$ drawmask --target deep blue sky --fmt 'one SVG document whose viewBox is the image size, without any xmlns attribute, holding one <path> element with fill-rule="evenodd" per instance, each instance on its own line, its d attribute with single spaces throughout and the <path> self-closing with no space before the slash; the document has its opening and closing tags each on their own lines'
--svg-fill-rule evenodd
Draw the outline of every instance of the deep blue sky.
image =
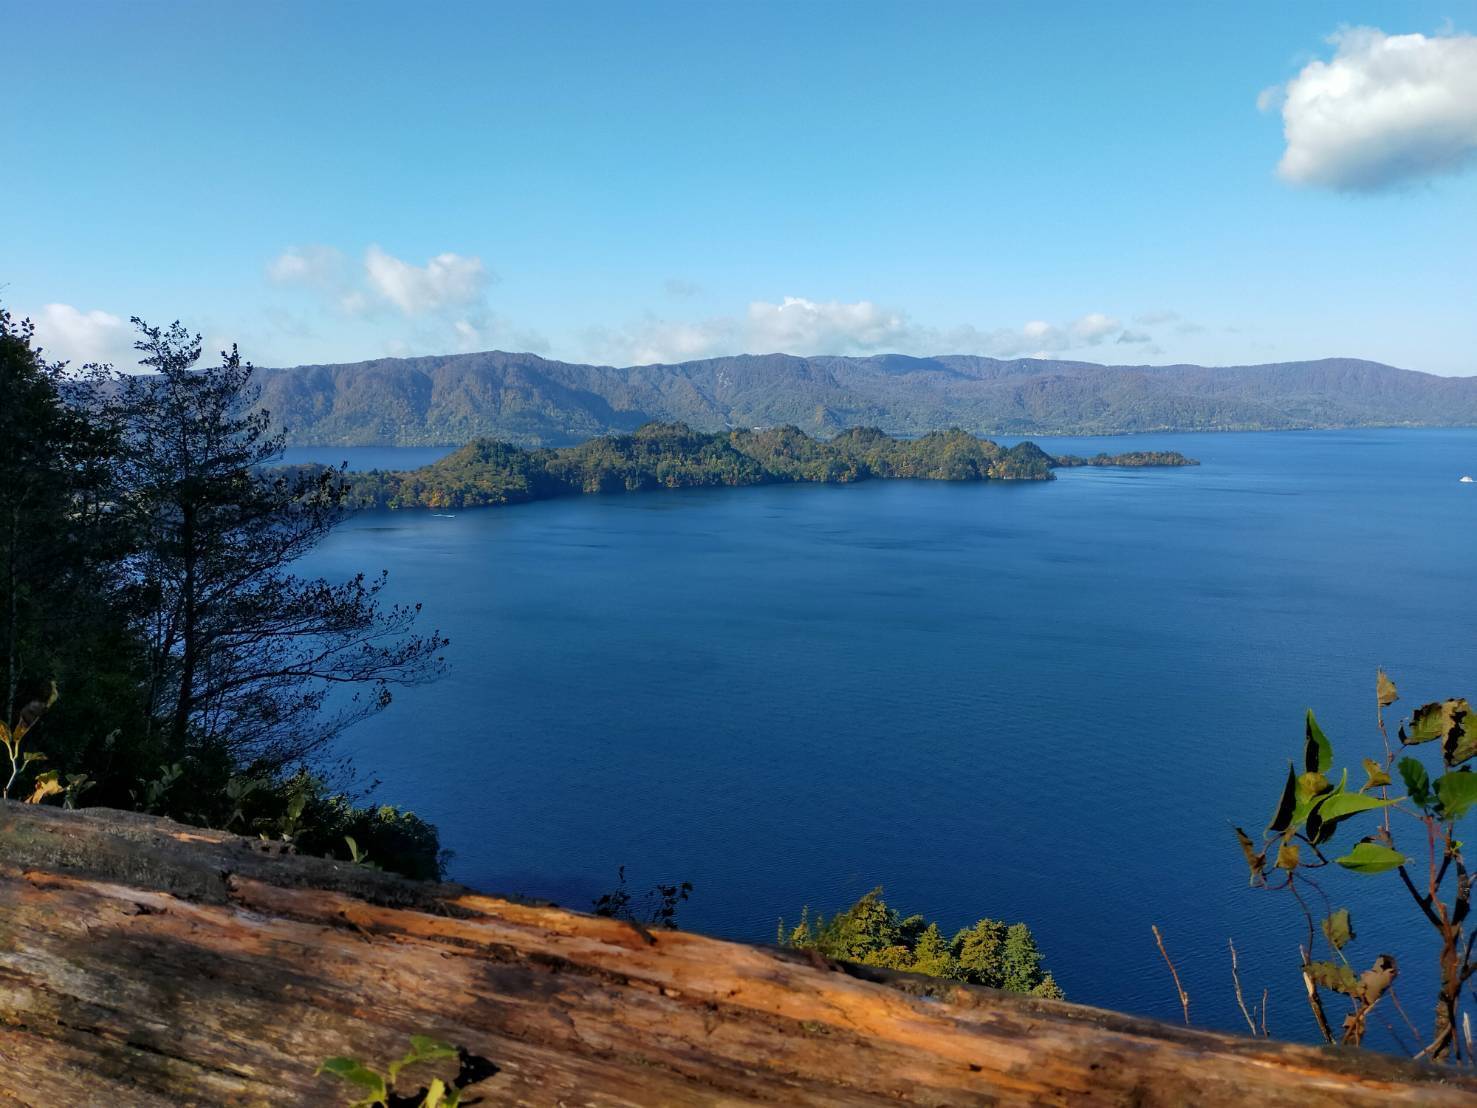
<svg viewBox="0 0 1477 1108">
<path fill-rule="evenodd" d="M 127 316 L 183 320 L 267 365 L 496 347 L 615 362 L 741 350 L 1062 353 L 1102 361 L 1258 361 L 1350 354 L 1443 373 L 1477 373 L 1477 174 L 1468 167 L 1460 54 L 1477 25 L 1477 4 L 801 4 L 43 4 L 2 0 L 8 45 L 0 90 L 10 134 L 0 180 L 0 298 L 35 317 L 53 351 L 83 358 L 126 349 Z M 1433 124 L 1416 107 L 1365 132 L 1335 119 L 1360 150 L 1315 148 L 1315 167 L 1300 178 L 1276 170 L 1286 145 L 1278 104 L 1258 109 L 1259 94 L 1344 49 L 1360 67 L 1361 47 L 1327 41 L 1346 25 L 1428 36 L 1415 62 L 1449 103 Z"/>
</svg>

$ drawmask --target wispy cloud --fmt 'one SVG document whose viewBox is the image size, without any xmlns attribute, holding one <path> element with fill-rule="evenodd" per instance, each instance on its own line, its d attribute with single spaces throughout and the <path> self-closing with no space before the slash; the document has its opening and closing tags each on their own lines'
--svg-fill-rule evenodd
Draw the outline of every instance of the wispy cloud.
<svg viewBox="0 0 1477 1108">
<path fill-rule="evenodd" d="M 481 350 L 499 334 L 508 335 L 487 303 L 487 290 L 495 279 L 480 257 L 445 251 L 418 265 L 395 256 L 373 243 L 366 249 L 359 267 L 351 266 L 338 248 L 320 244 L 289 247 L 266 265 L 266 276 L 273 285 L 307 288 L 340 315 L 366 319 L 387 316 L 415 323 L 415 341 L 432 349 Z M 387 341 L 398 350 L 408 339 L 403 334 Z"/>
<path fill-rule="evenodd" d="M 309 245 L 301 247 L 290 247 L 271 261 L 266 268 L 268 279 L 277 284 L 286 285 L 298 284 L 322 288 L 335 286 L 343 282 L 344 258 L 336 248 L 323 245 Z"/>
<path fill-rule="evenodd" d="M 398 309 L 406 316 L 418 316 L 482 304 L 492 279 L 480 257 L 461 255 L 449 252 L 436 255 L 419 267 L 389 254 L 376 245 L 371 245 L 365 253 L 364 270 L 369 291 Z"/>
<path fill-rule="evenodd" d="M 1277 171 L 1288 182 L 1345 190 L 1372 191 L 1462 170 L 1477 160 L 1477 37 L 1469 34 L 1389 35 L 1376 28 L 1343 28 L 1328 39 L 1335 49 L 1333 59 L 1309 62 L 1289 83 L 1263 91 L 1257 103 L 1264 111 L 1280 105 L 1287 143 Z"/>
<path fill-rule="evenodd" d="M 918 324 L 906 311 L 867 300 L 850 302 L 814 300 L 791 296 L 775 302 L 753 301 L 744 313 L 695 321 L 671 320 L 652 315 L 620 328 L 589 328 L 582 334 L 588 356 L 616 364 L 642 364 L 688 360 L 725 354 L 781 352 L 800 355 L 898 353 L 922 354 L 973 353 L 1005 358 L 1065 352 L 1100 345 L 1123 332 L 1122 322 L 1099 311 L 1059 324 L 1036 319 L 1016 328 L 984 330 L 967 325 L 944 329 Z"/>
</svg>

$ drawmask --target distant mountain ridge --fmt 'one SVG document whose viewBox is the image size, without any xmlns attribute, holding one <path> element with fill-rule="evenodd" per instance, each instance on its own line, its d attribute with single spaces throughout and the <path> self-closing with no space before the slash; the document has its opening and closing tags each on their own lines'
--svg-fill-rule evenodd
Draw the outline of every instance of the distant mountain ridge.
<svg viewBox="0 0 1477 1108">
<path fill-rule="evenodd" d="M 332 445 L 457 445 L 486 437 L 532 446 L 563 446 L 611 432 L 629 432 L 650 421 L 680 421 L 700 430 L 792 424 L 813 435 L 829 436 L 851 427 L 872 426 L 902 437 L 955 427 L 977 435 L 1103 434 L 1192 430 L 1267 430 L 1370 426 L 1477 426 L 1477 377 L 1441 377 L 1354 358 L 1239 366 L 1122 366 L 1028 358 L 1008 360 L 962 355 L 929 357 L 746 355 L 622 368 L 552 361 L 533 354 L 491 352 L 259 370 L 263 404 L 286 426 L 292 443 Z"/>
</svg>

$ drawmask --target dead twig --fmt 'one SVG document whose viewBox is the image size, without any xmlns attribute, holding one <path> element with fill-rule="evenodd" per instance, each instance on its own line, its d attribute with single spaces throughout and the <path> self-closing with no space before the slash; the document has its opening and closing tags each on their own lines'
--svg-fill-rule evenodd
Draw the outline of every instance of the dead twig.
<svg viewBox="0 0 1477 1108">
<path fill-rule="evenodd" d="M 1245 1003 L 1238 969 L 1237 956 L 1233 941 L 1228 938 L 1228 944 L 1231 960 L 1231 972 L 1236 999 L 1241 1012 L 1248 1025 L 1249 1029 L 1253 1035 L 1257 1035 L 1257 1027 Z"/>
<path fill-rule="evenodd" d="M 1309 1000 L 1310 1007 L 1320 1031 L 1330 1046 L 1335 1041 L 1327 1020 L 1316 984 L 1307 968 L 1309 961 L 1307 950 L 1300 945 L 1299 949 L 1303 967 L 1303 977 Z"/>
<path fill-rule="evenodd" d="M 1159 930 L 1157 925 L 1151 925 L 1151 929 L 1155 937 L 1159 950 L 1171 972 L 1182 1008 L 1186 1026 L 1190 1025 L 1189 1006 L 1189 997 L 1183 988 L 1176 968 L 1166 950 Z"/>
</svg>

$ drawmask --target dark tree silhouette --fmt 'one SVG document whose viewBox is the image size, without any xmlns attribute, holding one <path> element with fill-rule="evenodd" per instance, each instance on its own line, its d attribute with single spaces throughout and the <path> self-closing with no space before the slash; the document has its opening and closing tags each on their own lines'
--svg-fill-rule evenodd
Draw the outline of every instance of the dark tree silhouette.
<svg viewBox="0 0 1477 1108">
<path fill-rule="evenodd" d="M 82 639 L 78 627 L 95 634 L 105 621 L 100 610 L 106 605 L 108 559 L 116 550 L 108 520 L 112 493 L 111 455 L 117 436 L 102 407 L 99 386 L 106 371 L 94 365 L 70 372 L 65 363 L 48 363 L 34 344 L 30 321 L 14 322 L 8 312 L 0 308 L 0 633 L 4 655 L 3 687 L 0 691 L 0 719 L 14 721 L 18 707 L 56 680 L 65 681 Z"/>
<path fill-rule="evenodd" d="M 282 458 L 284 438 L 257 403 L 252 368 L 232 346 L 217 366 L 197 370 L 202 340 L 177 323 L 165 330 L 136 319 L 142 364 L 156 372 L 125 377 L 119 388 L 124 430 L 119 477 L 134 553 L 126 562 L 127 591 L 140 630 L 148 645 L 150 717 L 166 728 L 170 746 L 180 752 L 192 744 L 219 745 L 233 757 L 274 768 L 302 761 L 351 723 L 389 704 L 391 686 L 424 681 L 438 674 L 445 638 L 414 632 L 419 607 L 383 604 L 384 574 L 336 583 L 296 576 L 290 568 L 339 522 L 345 511 L 346 484 L 340 470 L 270 468 Z"/>
</svg>

